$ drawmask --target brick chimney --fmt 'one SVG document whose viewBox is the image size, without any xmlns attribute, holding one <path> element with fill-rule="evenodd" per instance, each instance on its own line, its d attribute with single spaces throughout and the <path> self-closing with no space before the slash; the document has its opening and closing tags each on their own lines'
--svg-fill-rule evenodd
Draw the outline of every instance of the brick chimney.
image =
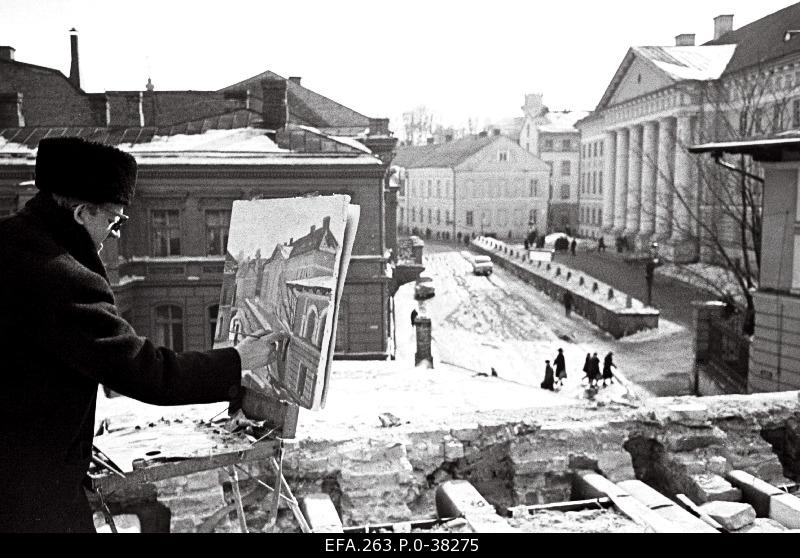
<svg viewBox="0 0 800 558">
<path fill-rule="evenodd" d="M 499 136 L 501 135 L 501 131 L 499 128 L 495 128 L 492 130 L 493 136 Z"/>
<path fill-rule="evenodd" d="M 298 85 L 301 85 L 301 77 L 297 76 L 293 76 L 289 77 L 289 81 L 290 81 Z"/>
<path fill-rule="evenodd" d="M 14 57 L 15 49 L 10 46 L 0 46 L 0 60 L 14 61 Z"/>
<path fill-rule="evenodd" d="M 714 40 L 719 39 L 723 35 L 733 30 L 733 17 L 732 13 L 727 15 L 720 15 L 714 18 Z"/>
<path fill-rule="evenodd" d="M 680 34 L 675 37 L 675 46 L 695 46 L 695 34 Z"/>
<path fill-rule="evenodd" d="M 23 94 L 20 92 L 12 92 L 10 93 L 0 93 L 0 128 L 7 128 L 24 127 L 25 125 L 22 109 Z"/>
<path fill-rule="evenodd" d="M 433 137 L 428 137 L 427 140 L 427 145 L 431 145 L 434 144 L 435 138 Z"/>
<path fill-rule="evenodd" d="M 389 128 L 389 118 L 369 118 L 369 136 L 386 136 L 390 135 Z"/>
<path fill-rule="evenodd" d="M 75 87 L 80 88 L 79 58 L 78 51 L 78 38 L 76 29 L 72 28 L 70 31 L 71 57 L 71 63 L 70 67 L 69 80 Z"/>
<path fill-rule="evenodd" d="M 262 109 L 263 123 L 265 128 L 278 131 L 286 127 L 288 118 L 287 81 L 282 79 L 273 79 L 269 80 L 261 80 L 263 105 Z"/>
</svg>

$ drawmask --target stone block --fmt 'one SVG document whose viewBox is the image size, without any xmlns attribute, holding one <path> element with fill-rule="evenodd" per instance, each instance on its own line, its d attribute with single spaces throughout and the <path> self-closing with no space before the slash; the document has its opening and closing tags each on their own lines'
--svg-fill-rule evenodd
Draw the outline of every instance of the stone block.
<svg viewBox="0 0 800 558">
<path fill-rule="evenodd" d="M 742 491 L 742 498 L 744 502 L 751 504 L 754 508 L 758 517 L 769 517 L 770 503 L 772 497 L 785 494 L 776 487 L 744 471 L 738 470 L 734 470 L 727 474 L 726 479 Z"/>
<path fill-rule="evenodd" d="M 636 477 L 632 462 L 631 454 L 621 449 L 618 451 L 614 451 L 602 452 L 597 455 L 597 461 L 598 469 L 610 480 L 614 482 L 635 479 Z"/>
<path fill-rule="evenodd" d="M 767 533 L 786 532 L 789 530 L 777 521 L 767 518 L 756 518 L 753 523 L 738 530 L 732 531 L 734 533 Z"/>
<path fill-rule="evenodd" d="M 342 523 L 333 503 L 328 494 L 309 494 L 300 499 L 298 503 L 307 521 L 313 532 L 320 533 L 339 533 L 343 531 Z"/>
<path fill-rule="evenodd" d="M 716 445 L 721 445 L 727 442 L 727 436 L 724 431 L 716 427 L 690 428 L 683 427 L 676 430 L 668 429 L 663 436 L 660 438 L 666 449 L 676 452 L 684 452 Z"/>
<path fill-rule="evenodd" d="M 464 457 L 464 448 L 462 443 L 454 439 L 451 438 L 443 440 L 442 444 L 443 461 L 450 462 L 455 461 Z"/>
<path fill-rule="evenodd" d="M 184 491 L 200 491 L 218 486 L 219 486 L 221 477 L 229 481 L 229 477 L 226 472 L 219 470 L 210 470 L 191 474 L 186 476 L 186 483 L 184 487 Z"/>
<path fill-rule="evenodd" d="M 436 509 L 439 517 L 462 517 L 468 521 L 474 532 L 516 532 L 517 530 L 510 525 L 506 519 L 498 515 L 494 509 L 468 481 L 461 480 L 447 481 L 438 487 L 436 493 Z"/>
<path fill-rule="evenodd" d="M 756 518 L 756 513 L 752 506 L 741 502 L 719 501 L 713 501 L 701 505 L 700 509 L 728 530 L 737 530 L 753 523 Z"/>
<path fill-rule="evenodd" d="M 708 409 L 705 405 L 697 403 L 683 403 L 685 404 L 668 405 L 669 419 L 675 422 L 705 422 L 708 418 Z"/>
<path fill-rule="evenodd" d="M 699 475 L 692 475 L 691 479 L 695 489 L 695 500 L 701 503 L 716 501 L 740 502 L 742 495 L 741 491 L 719 475 L 711 474 L 701 474 Z"/>
<path fill-rule="evenodd" d="M 724 476 L 727 472 L 729 468 L 728 460 L 722 456 L 713 456 L 708 459 L 707 466 L 708 471 L 713 474 Z"/>
<path fill-rule="evenodd" d="M 772 496 L 770 500 L 770 505 L 769 518 L 774 519 L 786 527 L 792 529 L 800 529 L 800 498 L 788 493 L 785 493 L 780 495 Z"/>
</svg>

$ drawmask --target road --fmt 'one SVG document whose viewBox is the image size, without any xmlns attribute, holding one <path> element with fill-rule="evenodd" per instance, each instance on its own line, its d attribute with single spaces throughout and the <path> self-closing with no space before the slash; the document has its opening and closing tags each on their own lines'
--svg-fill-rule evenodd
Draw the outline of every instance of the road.
<svg viewBox="0 0 800 558">
<path fill-rule="evenodd" d="M 422 311 L 432 319 L 434 360 L 462 369 L 465 373 L 489 374 L 494 367 L 502 380 L 527 386 L 538 386 L 543 377 L 546 359 L 554 359 L 558 348 L 563 348 L 567 362 L 568 379 L 561 395 L 572 396 L 583 393 L 580 383 L 583 363 L 587 353 L 596 351 L 601 360 L 611 350 L 622 375 L 642 389 L 640 394 L 663 396 L 690 394 L 693 365 L 692 332 L 682 324 L 662 320 L 660 331 L 644 332 L 618 341 L 575 313 L 568 319 L 564 314 L 563 307 L 527 283 L 497 267 L 491 277 L 473 276 L 469 263 L 459 253 L 464 248 L 442 243 L 426 242 L 424 260 L 427 275 L 434 277 L 437 296 L 422 303 Z M 398 321 L 406 321 L 405 314 L 399 314 Z"/>
</svg>

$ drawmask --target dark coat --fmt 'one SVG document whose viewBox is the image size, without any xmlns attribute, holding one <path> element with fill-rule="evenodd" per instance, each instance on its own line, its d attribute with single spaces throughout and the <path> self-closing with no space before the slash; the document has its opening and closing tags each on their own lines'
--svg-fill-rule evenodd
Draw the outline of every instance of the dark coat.
<svg viewBox="0 0 800 558">
<path fill-rule="evenodd" d="M 554 360 L 556 375 L 557 377 L 562 379 L 567 377 L 566 370 L 565 359 L 563 353 L 558 353 Z"/>
<path fill-rule="evenodd" d="M 599 357 L 595 357 L 593 356 L 591 360 L 591 377 L 598 380 L 601 376 L 600 367 L 600 362 Z"/>
<path fill-rule="evenodd" d="M 554 372 L 552 367 L 548 363 L 546 366 L 544 381 L 540 385 L 541 388 L 550 390 L 554 390 Z"/>
<path fill-rule="evenodd" d="M 0 219 L 0 291 L 4 310 L 0 314 L 0 351 L 3 355 L 0 406 L 0 532 L 94 531 L 89 505 L 82 486 L 91 457 L 97 394 L 99 382 L 119 393 L 153 404 L 165 405 L 207 403 L 227 400 L 237 396 L 241 379 L 241 363 L 236 349 L 178 353 L 158 347 L 139 335 L 119 315 L 103 265 L 86 230 L 75 222 L 69 212 L 57 206 L 49 197 L 37 195 L 16 215 Z"/>
<path fill-rule="evenodd" d="M 612 358 L 613 358 L 611 354 L 607 354 L 604 360 L 602 376 L 605 379 L 609 379 L 613 377 L 613 374 L 611 368 L 617 366 L 613 362 Z"/>
</svg>

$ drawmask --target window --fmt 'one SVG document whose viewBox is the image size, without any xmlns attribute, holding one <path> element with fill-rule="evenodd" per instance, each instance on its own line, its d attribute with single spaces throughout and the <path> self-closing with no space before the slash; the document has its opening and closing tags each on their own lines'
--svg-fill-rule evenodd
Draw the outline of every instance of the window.
<svg viewBox="0 0 800 558">
<path fill-rule="evenodd" d="M 206 234 L 206 255 L 224 255 L 226 251 L 231 212 L 228 210 L 205 210 Z"/>
<path fill-rule="evenodd" d="M 793 107 L 792 114 L 792 128 L 796 128 L 800 127 L 800 99 L 795 99 L 797 100 L 793 100 L 792 107 Z"/>
<path fill-rule="evenodd" d="M 570 176 L 571 172 L 571 162 L 567 160 L 561 162 L 561 176 Z"/>
<path fill-rule="evenodd" d="M 598 142 L 594 142 L 592 145 L 593 155 L 595 157 L 597 157 L 598 153 L 597 152 L 598 146 Z"/>
<path fill-rule="evenodd" d="M 598 224 L 601 224 L 602 222 L 602 208 L 598 208 L 597 212 L 598 216 Z"/>
<path fill-rule="evenodd" d="M 598 194 L 603 194 L 603 171 L 598 171 Z M 602 147 L 602 142 L 601 145 Z"/>
<path fill-rule="evenodd" d="M 440 211 L 441 210 L 437 209 L 436 214 L 436 221 L 437 225 L 441 224 L 441 216 Z"/>
<path fill-rule="evenodd" d="M 156 344 L 173 350 L 179 352 L 183 351 L 184 344 L 183 333 L 183 315 L 182 308 L 176 305 L 163 305 L 155 308 L 155 325 L 154 329 L 155 333 L 154 338 Z"/>
<path fill-rule="evenodd" d="M 553 149 L 553 141 L 552 139 L 549 139 L 545 140 L 545 150 L 550 151 L 554 150 Z"/>
<path fill-rule="evenodd" d="M 472 226 L 473 224 L 473 211 L 466 211 L 466 225 L 468 226 Z"/>
<path fill-rule="evenodd" d="M 530 209 L 529 212 L 529 225 L 536 225 L 537 220 L 536 217 L 536 213 L 537 213 L 535 209 Z"/>
<path fill-rule="evenodd" d="M 599 143 L 599 154 L 602 158 L 603 155 L 604 145 L 604 140 L 601 140 Z"/>
<path fill-rule="evenodd" d="M 505 151 L 499 151 L 498 154 L 498 161 L 500 162 L 504 162 L 508 161 L 509 153 L 507 150 Z"/>
<path fill-rule="evenodd" d="M 450 180 L 446 180 L 445 183 L 445 197 L 448 198 L 450 197 L 450 184 L 451 186 Z"/>
<path fill-rule="evenodd" d="M 427 190 L 426 197 L 429 198 L 432 196 L 432 180 L 428 180 L 427 183 Z"/>
<path fill-rule="evenodd" d="M 305 389 L 306 380 L 308 375 L 308 369 L 303 363 L 299 364 L 298 375 L 297 393 L 301 395 L 302 399 Z"/>
<path fill-rule="evenodd" d="M 538 197 L 538 180 L 534 179 L 530 179 L 530 197 Z"/>
<path fill-rule="evenodd" d="M 562 150 L 565 151 L 570 151 L 571 149 L 571 140 L 569 139 L 563 139 L 562 142 Z"/>
<path fill-rule="evenodd" d="M 416 222 L 416 208 L 412 207 L 411 222 Z"/>
<path fill-rule="evenodd" d="M 570 185 L 566 183 L 562 183 L 564 184 L 561 184 L 561 199 L 569 199 L 570 197 Z"/>
<path fill-rule="evenodd" d="M 310 306 L 306 314 L 304 322 L 302 326 L 301 336 L 314 346 L 315 344 L 315 338 L 314 336 L 317 323 L 317 310 L 314 306 Z"/>
<path fill-rule="evenodd" d="M 432 211 L 429 207 L 428 212 L 428 224 L 431 224 L 432 222 Z"/>
<path fill-rule="evenodd" d="M 591 224 L 595 224 L 596 211 L 595 208 L 592 208 L 591 211 Z"/>
<path fill-rule="evenodd" d="M 179 210 L 153 210 L 151 216 L 151 224 L 152 256 L 175 256 L 181 254 L 180 227 Z"/>
<path fill-rule="evenodd" d="M 747 113 L 744 111 L 740 113 L 739 132 L 740 135 L 747 135 Z"/>
<path fill-rule="evenodd" d="M 437 180 L 436 183 L 436 196 L 437 198 L 441 198 L 441 180 Z"/>
<path fill-rule="evenodd" d="M 213 346 L 213 342 L 216 336 L 217 323 L 217 319 L 219 311 L 219 306 L 220 305 L 216 304 L 209 307 L 207 311 L 207 317 L 209 326 L 210 336 L 209 338 L 211 342 L 209 345 L 209 347 Z M 224 339 L 227 337 L 223 336 L 221 337 Z"/>
<path fill-rule="evenodd" d="M 596 172 L 592 172 L 592 194 L 596 194 L 597 192 L 597 174 Z"/>
<path fill-rule="evenodd" d="M 452 224 L 450 221 L 449 210 L 446 210 L 445 219 L 445 224 Z"/>
<path fill-rule="evenodd" d="M 404 210 L 401 206 L 401 208 L 399 208 L 399 221 L 402 223 L 404 220 Z"/>
</svg>

